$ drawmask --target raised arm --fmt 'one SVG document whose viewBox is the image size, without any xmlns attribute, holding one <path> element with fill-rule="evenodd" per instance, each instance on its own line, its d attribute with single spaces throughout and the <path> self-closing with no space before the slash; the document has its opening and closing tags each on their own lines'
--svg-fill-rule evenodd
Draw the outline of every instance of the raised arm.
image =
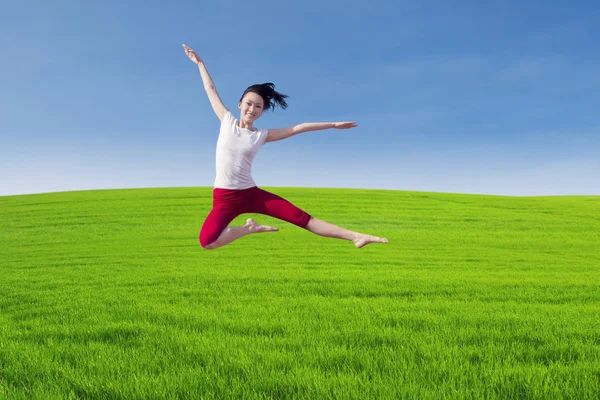
<svg viewBox="0 0 600 400">
<path fill-rule="evenodd" d="M 228 110 L 223 104 L 219 96 L 213 81 L 202 60 L 193 50 L 184 44 L 183 44 L 186 54 L 193 62 L 197 64 L 205 89 L 212 107 L 219 119 L 221 121 Z"/>
<path fill-rule="evenodd" d="M 298 134 L 306 132 L 333 128 L 338 129 L 346 129 L 353 128 L 357 126 L 356 122 L 328 122 L 316 123 L 312 122 L 310 123 L 304 123 L 280 129 L 269 129 L 265 142 L 270 142 L 285 139 Z"/>
</svg>

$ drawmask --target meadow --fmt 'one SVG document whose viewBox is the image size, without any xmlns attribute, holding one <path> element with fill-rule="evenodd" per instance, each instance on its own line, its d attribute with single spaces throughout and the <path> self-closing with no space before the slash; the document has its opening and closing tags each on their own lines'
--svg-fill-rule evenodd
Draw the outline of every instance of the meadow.
<svg viewBox="0 0 600 400">
<path fill-rule="evenodd" d="M 514 197 L 349 189 L 266 188 L 292 201 L 316 217 L 353 230 L 386 237 L 390 242 L 356 249 L 351 242 L 319 237 L 285 222 L 254 214 L 256 221 L 281 228 L 279 232 L 251 235 L 215 251 L 202 250 L 198 242 L 198 231 L 211 206 L 211 187 L 82 191 L 0 197 L 0 399 L 127 399 L 232 398 L 281 399 L 598 399 L 600 392 L 600 196 Z M 248 214 L 233 221 L 242 224 Z"/>
</svg>

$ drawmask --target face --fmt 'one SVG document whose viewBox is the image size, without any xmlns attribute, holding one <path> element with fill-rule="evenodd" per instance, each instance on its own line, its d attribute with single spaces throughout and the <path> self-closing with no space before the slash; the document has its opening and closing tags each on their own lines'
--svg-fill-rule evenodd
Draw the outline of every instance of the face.
<svg viewBox="0 0 600 400">
<path fill-rule="evenodd" d="M 242 99 L 238 106 L 241 111 L 241 119 L 250 124 L 251 124 L 262 114 L 264 106 L 264 102 L 263 98 L 259 95 L 253 92 L 247 92 Z"/>
</svg>

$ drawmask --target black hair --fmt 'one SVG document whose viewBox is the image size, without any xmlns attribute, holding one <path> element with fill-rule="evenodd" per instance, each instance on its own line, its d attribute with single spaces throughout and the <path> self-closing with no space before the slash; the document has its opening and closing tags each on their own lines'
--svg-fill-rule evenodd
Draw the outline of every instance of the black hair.
<svg viewBox="0 0 600 400">
<path fill-rule="evenodd" d="M 251 86 L 246 89 L 240 99 L 240 103 L 244 97 L 248 92 L 253 92 L 259 95 L 263 98 L 264 102 L 264 107 L 263 112 L 270 109 L 274 110 L 277 105 L 284 110 L 289 106 L 285 100 L 288 96 L 279 92 L 275 91 L 275 84 L 268 82 L 270 83 L 256 84 Z"/>
</svg>

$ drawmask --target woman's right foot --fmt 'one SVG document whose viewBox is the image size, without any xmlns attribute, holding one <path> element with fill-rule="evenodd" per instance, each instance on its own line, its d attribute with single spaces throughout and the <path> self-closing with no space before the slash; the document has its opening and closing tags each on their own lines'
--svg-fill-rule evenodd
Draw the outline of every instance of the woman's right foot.
<svg viewBox="0 0 600 400">
<path fill-rule="evenodd" d="M 363 234 L 357 234 L 357 238 L 353 239 L 353 243 L 355 244 L 356 248 L 360 248 L 368 244 L 373 243 L 388 243 L 387 239 L 369 235 Z"/>
<path fill-rule="evenodd" d="M 271 232 L 275 232 L 280 230 L 279 229 L 273 227 L 261 225 L 257 223 L 257 222 L 250 218 L 249 217 L 246 221 L 246 226 L 250 228 L 249 229 L 250 233 Z"/>
</svg>

